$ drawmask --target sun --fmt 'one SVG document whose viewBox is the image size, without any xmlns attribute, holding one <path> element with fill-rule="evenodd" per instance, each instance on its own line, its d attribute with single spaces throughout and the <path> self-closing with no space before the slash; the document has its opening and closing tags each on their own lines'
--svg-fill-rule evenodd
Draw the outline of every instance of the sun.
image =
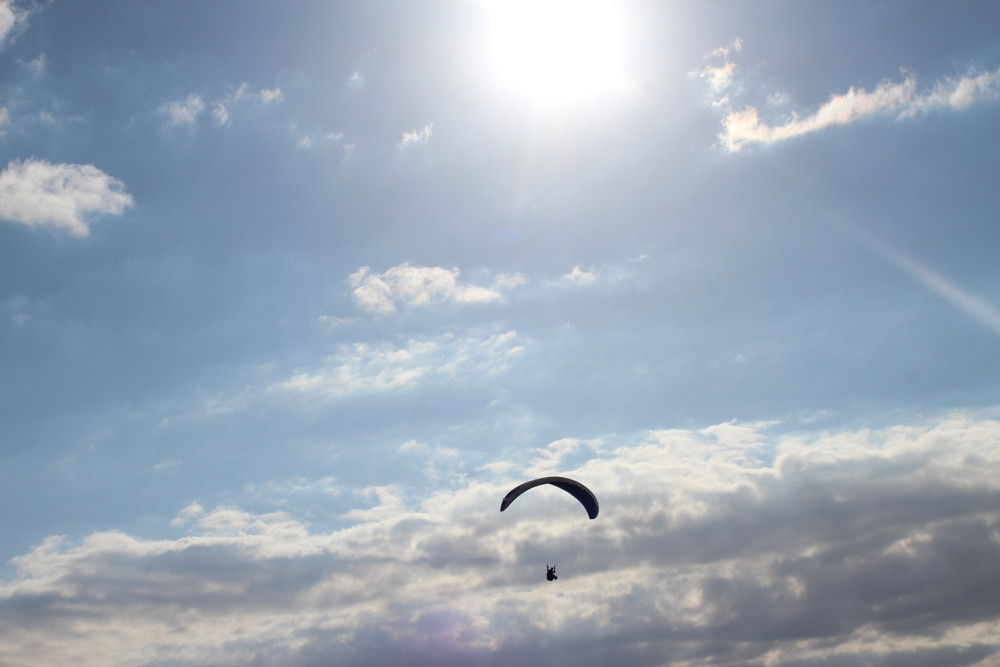
<svg viewBox="0 0 1000 667">
<path fill-rule="evenodd" d="M 625 84 L 624 67 L 624 34 L 622 17 L 610 0 L 491 0 L 486 6 L 490 16 L 489 48 L 496 73 L 503 87 L 524 96 L 538 107 L 556 107 L 574 104 L 623 89 Z"/>
</svg>

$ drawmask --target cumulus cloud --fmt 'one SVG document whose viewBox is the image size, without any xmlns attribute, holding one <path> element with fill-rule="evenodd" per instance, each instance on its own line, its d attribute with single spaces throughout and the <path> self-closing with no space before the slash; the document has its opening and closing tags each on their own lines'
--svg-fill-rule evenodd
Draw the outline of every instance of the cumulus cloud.
<svg viewBox="0 0 1000 667">
<path fill-rule="evenodd" d="M 494 476 L 453 481 L 415 498 L 397 486 L 360 489 L 341 529 L 320 533 L 287 512 L 254 514 L 234 506 L 187 506 L 178 516 L 175 537 L 151 540 L 112 531 L 95 533 L 75 544 L 54 536 L 12 561 L 16 575 L 0 584 L 0 663 L 78 665 L 279 665 L 604 664 L 653 665 L 745 664 L 995 664 L 1000 655 L 1000 430 L 996 419 L 957 416 L 878 431 L 776 435 L 770 424 L 721 424 L 708 429 L 655 431 L 616 446 L 595 447 L 589 460 L 563 473 L 582 480 L 601 497 L 601 515 L 591 522 L 572 498 L 555 489 L 536 488 L 501 515 L 497 502 L 528 468 L 582 448 L 577 440 L 556 441 L 535 459 L 492 466 Z M 542 566 L 558 557 L 560 581 L 547 583 Z"/>
<path fill-rule="evenodd" d="M 366 312 L 386 314 L 396 311 L 399 303 L 409 306 L 423 306 L 446 301 L 465 303 L 481 303 L 503 299 L 502 295 L 493 289 L 458 283 L 459 269 L 447 269 L 439 267 L 417 267 L 404 263 L 389 269 L 381 274 L 371 273 L 369 267 L 361 267 L 348 278 L 355 301 L 360 308 Z"/>
<path fill-rule="evenodd" d="M 87 236 L 93 217 L 99 215 L 119 215 L 134 202 L 126 191 L 123 182 L 106 174 L 93 165 L 65 164 L 52 164 L 43 160 L 12 161 L 0 174 L 0 219 L 35 227 L 47 227 L 65 230 L 76 236 Z"/>
<path fill-rule="evenodd" d="M 814 112 L 802 118 L 794 113 L 790 117 L 776 124 L 769 124 L 761 119 L 758 109 L 753 106 L 730 112 L 723 121 L 723 128 L 719 135 L 720 142 L 728 151 L 735 152 L 750 144 L 770 144 L 833 126 L 851 124 L 873 116 L 893 116 L 897 119 L 911 118 L 920 114 L 941 110 L 962 110 L 977 102 L 996 99 L 1000 90 L 1000 70 L 991 72 L 975 73 L 938 82 L 928 91 L 919 92 L 915 77 L 907 74 L 901 82 L 884 81 L 870 91 L 860 88 L 851 88 L 845 93 L 833 96 Z"/>
<path fill-rule="evenodd" d="M 490 376 L 505 371 L 513 359 L 523 351 L 514 330 L 481 338 L 469 337 L 457 338 L 451 335 L 419 340 L 411 340 L 401 347 L 387 342 L 379 344 L 360 343 L 342 346 L 338 353 L 328 358 L 320 368 L 302 371 L 275 385 L 274 389 L 332 400 L 353 396 L 377 394 L 407 389 L 429 380 Z"/>
</svg>

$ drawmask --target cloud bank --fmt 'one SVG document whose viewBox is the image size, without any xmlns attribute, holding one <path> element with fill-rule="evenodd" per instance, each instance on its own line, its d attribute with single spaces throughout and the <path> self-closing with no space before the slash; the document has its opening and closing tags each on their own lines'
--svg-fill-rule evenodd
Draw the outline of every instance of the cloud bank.
<svg viewBox="0 0 1000 667">
<path fill-rule="evenodd" d="M 563 440 L 538 453 L 537 460 L 501 462 L 416 498 L 389 486 L 364 489 L 340 530 L 319 534 L 287 512 L 254 514 L 233 506 L 184 508 L 175 520 L 178 536 L 154 541 L 112 531 L 95 533 L 75 545 L 55 536 L 13 561 L 17 575 L 0 585 L 0 663 L 8 665 L 275 665 L 606 664 L 652 665 L 765 664 L 995 664 L 1000 655 L 1000 420 L 956 414 L 933 423 L 870 431 L 773 436 L 770 424 L 724 424 L 698 431 L 655 431 L 621 447 Z M 587 449 L 590 459 L 564 472 L 585 482 L 601 499 L 601 516 L 590 522 L 574 500 L 555 490 L 537 490 L 500 515 L 499 498 L 528 472 Z M 560 581 L 545 583 L 542 565 L 558 557 Z M 508 478 L 484 470 L 513 470 Z"/>
<path fill-rule="evenodd" d="M 123 182 L 106 174 L 93 165 L 65 164 L 52 164 L 43 160 L 12 161 L 0 174 L 0 219 L 33 227 L 46 227 L 65 230 L 76 236 L 88 236 L 93 217 L 100 215 L 120 215 L 133 204 L 132 196 L 127 193 Z"/>
</svg>

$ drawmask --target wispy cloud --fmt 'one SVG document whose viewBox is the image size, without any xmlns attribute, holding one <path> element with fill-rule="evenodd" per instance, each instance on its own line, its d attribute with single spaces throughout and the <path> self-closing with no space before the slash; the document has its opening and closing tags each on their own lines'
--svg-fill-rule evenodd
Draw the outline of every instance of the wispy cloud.
<svg viewBox="0 0 1000 667">
<path fill-rule="evenodd" d="M 430 123 L 420 130 L 404 132 L 400 141 L 397 146 L 400 150 L 404 150 L 411 146 L 427 143 L 432 133 L 434 123 Z"/>
<path fill-rule="evenodd" d="M 849 125 L 874 116 L 892 116 L 900 120 L 939 110 L 962 110 L 977 102 L 995 100 L 1000 92 L 1000 70 L 989 72 L 973 73 L 940 81 L 928 90 L 920 91 L 914 76 L 908 74 L 900 81 L 884 81 L 870 91 L 852 87 L 846 93 L 834 95 L 814 112 L 803 117 L 793 112 L 790 117 L 774 124 L 762 120 L 759 110 L 754 105 L 728 112 L 718 139 L 726 150 L 736 152 L 751 144 L 771 144 L 834 126 Z M 733 70 L 728 62 L 725 67 L 706 70 L 704 75 L 717 92 L 729 86 Z M 718 105 L 728 105 L 730 100 L 726 97 L 716 101 Z"/>
<path fill-rule="evenodd" d="M 365 312 L 385 314 L 395 312 L 399 304 L 410 306 L 422 306 L 448 301 L 463 303 L 483 303 L 502 299 L 502 293 L 484 287 L 459 283 L 459 269 L 447 269 L 440 267 L 420 267 L 402 263 L 380 274 L 371 273 L 369 267 L 361 267 L 348 278 L 356 304 Z"/>
<path fill-rule="evenodd" d="M 282 102 L 284 98 L 282 91 L 278 88 L 260 90 L 256 92 L 251 92 L 247 83 L 242 83 L 231 93 L 215 101 L 213 105 L 212 115 L 218 125 L 227 127 L 232 121 L 231 114 L 234 107 L 243 102 L 249 102 L 266 105 Z"/>
<path fill-rule="evenodd" d="M 280 88 L 262 89 L 255 92 L 251 91 L 247 83 L 242 83 L 231 92 L 216 99 L 211 104 L 211 116 L 219 126 L 231 126 L 233 110 L 241 104 L 250 103 L 261 105 L 271 105 L 283 101 L 284 97 Z M 173 125 L 194 124 L 205 110 L 207 105 L 204 98 L 198 94 L 192 94 L 183 100 L 170 102 L 163 106 L 162 110 L 167 114 L 169 124 Z"/>
<path fill-rule="evenodd" d="M 153 540 L 112 531 L 94 533 L 78 543 L 52 536 L 12 562 L 17 574 L 0 585 L 0 661 L 6 664 L 98 665 L 135 664 L 431 665 L 450 664 L 510 665 L 532 661 L 592 664 L 594 646 L 613 646 L 614 657 L 640 667 L 668 664 L 884 664 L 992 664 L 1000 654 L 999 541 L 1000 421 L 958 415 L 884 430 L 775 436 L 769 424 L 724 424 L 698 431 L 656 431 L 592 456 L 577 468 L 559 471 L 585 482 L 601 498 L 601 516 L 590 522 L 571 498 L 538 490 L 501 515 L 498 500 L 521 476 L 451 480 L 415 498 L 390 485 L 359 489 L 338 530 L 318 533 L 289 512 L 254 513 L 230 504 L 208 509 L 193 502 L 176 515 L 173 537 Z M 524 466 L 536 469 L 584 451 L 581 441 L 556 440 Z M 543 566 L 550 557 L 559 557 L 559 583 L 545 583 Z M 518 467 L 497 464 L 480 474 L 501 475 Z"/>
<path fill-rule="evenodd" d="M 0 219 L 35 227 L 46 227 L 65 230 L 76 236 L 87 236 L 93 217 L 100 215 L 121 215 L 125 209 L 133 205 L 133 199 L 126 191 L 123 182 L 106 174 L 93 165 L 67 164 L 52 164 L 43 160 L 12 161 L 0 175 Z"/>
<path fill-rule="evenodd" d="M 349 152 L 353 147 L 351 143 L 344 141 L 345 135 L 341 130 L 336 132 L 322 132 L 306 133 L 300 134 L 296 141 L 296 145 L 305 149 L 310 149 L 322 145 L 340 145 L 345 152 Z"/>
<path fill-rule="evenodd" d="M 481 338 L 445 336 L 409 341 L 402 347 L 387 342 L 378 344 L 360 343 L 342 346 L 338 353 L 328 358 L 320 367 L 301 371 L 274 386 L 275 390 L 301 394 L 329 400 L 384 393 L 412 388 L 425 381 L 466 377 L 487 377 L 505 371 L 511 362 L 523 349 L 514 330 Z"/>
</svg>

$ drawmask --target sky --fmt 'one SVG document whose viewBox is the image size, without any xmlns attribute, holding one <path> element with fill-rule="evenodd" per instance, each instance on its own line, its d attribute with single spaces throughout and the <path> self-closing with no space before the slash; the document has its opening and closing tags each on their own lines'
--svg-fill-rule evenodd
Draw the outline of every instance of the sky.
<svg viewBox="0 0 1000 667">
<path fill-rule="evenodd" d="M 1000 4 L 892 1 L 851 3 L 550 0 L 309 1 L 0 0 L 0 666 L 90 666 L 663 665 L 1000 665 L 1000 22 Z M 549 474 L 579 479 L 600 501 L 596 520 L 559 488 L 535 487 L 500 514 L 499 501 L 515 484 Z"/>
</svg>

